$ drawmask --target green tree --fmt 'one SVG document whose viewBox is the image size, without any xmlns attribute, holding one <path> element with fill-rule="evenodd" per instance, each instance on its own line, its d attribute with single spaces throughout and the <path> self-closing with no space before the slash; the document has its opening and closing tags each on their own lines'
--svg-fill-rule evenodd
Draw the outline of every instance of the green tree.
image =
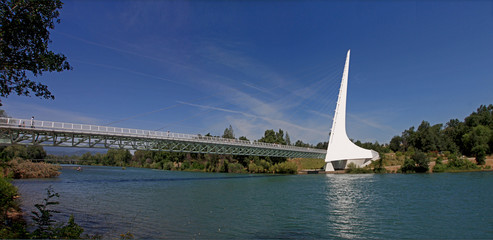
<svg viewBox="0 0 493 240">
<path fill-rule="evenodd" d="M 412 146 L 420 150 L 425 152 L 434 151 L 438 151 L 443 149 L 442 145 L 441 130 L 442 124 L 436 124 L 438 125 L 431 126 L 429 122 L 423 120 L 416 132 L 415 138 Z"/>
<path fill-rule="evenodd" d="M 29 159 L 45 159 L 47 155 L 45 151 L 42 146 L 36 145 L 32 146 L 28 146 L 26 149 L 26 157 Z"/>
<path fill-rule="evenodd" d="M 394 136 L 391 140 L 389 144 L 389 148 L 393 151 L 395 152 L 399 151 L 403 151 L 403 138 L 400 136 Z"/>
<path fill-rule="evenodd" d="M 127 166 L 132 158 L 132 156 L 128 150 L 126 149 L 109 149 L 104 158 L 105 160 L 105 165 L 109 165 L 112 166 L 116 165 L 121 166 Z"/>
<path fill-rule="evenodd" d="M 290 137 L 287 131 L 286 132 L 285 139 L 286 145 L 291 145 L 291 142 Z"/>
<path fill-rule="evenodd" d="M 462 137 L 465 133 L 466 132 L 466 128 L 463 122 L 462 122 L 457 119 L 452 119 L 448 122 L 447 122 L 445 127 L 443 131 L 444 135 L 448 140 L 447 139 L 448 145 L 447 150 L 454 153 L 463 152 L 464 148 L 464 143 L 463 145 Z"/>
<path fill-rule="evenodd" d="M 493 129 L 493 104 L 491 104 L 487 106 L 486 105 L 482 105 L 478 108 L 476 112 L 471 113 L 468 117 L 465 118 L 465 125 L 472 128 L 473 127 L 477 127 L 475 126 L 481 125 L 489 127 L 491 129 Z"/>
<path fill-rule="evenodd" d="M 298 140 L 295 142 L 295 146 L 300 147 L 311 147 L 311 145 L 307 143 L 302 142 L 304 141 Z"/>
<path fill-rule="evenodd" d="M 0 109 L 0 117 L 8 118 L 9 116 L 8 115 L 4 110 Z"/>
<path fill-rule="evenodd" d="M 264 133 L 264 135 L 261 139 L 257 140 L 260 142 L 269 143 L 276 143 L 276 134 L 274 130 L 272 129 L 268 130 L 267 129 Z"/>
<path fill-rule="evenodd" d="M 19 95 L 29 96 L 32 92 L 35 96 L 47 99 L 54 99 L 54 97 L 46 85 L 29 79 L 30 74 L 35 77 L 47 71 L 50 72 L 57 71 L 70 70 L 71 67 L 63 54 L 57 54 L 47 49 L 50 42 L 50 29 L 54 29 L 55 23 L 59 23 L 59 11 L 62 7 L 62 2 L 58 0 L 2 0 L 0 3 L 0 59 L 3 59 L 0 63 L 0 97 L 7 97 L 13 92 Z"/>
<path fill-rule="evenodd" d="M 483 125 L 479 125 L 472 128 L 470 132 L 466 133 L 463 137 L 464 144 L 476 158 L 477 163 L 481 165 L 485 163 L 485 158 L 490 149 L 488 144 L 490 140 L 493 133 L 491 129 Z"/>
<path fill-rule="evenodd" d="M 280 128 L 278 132 L 276 132 L 273 129 L 267 130 L 264 132 L 264 136 L 260 139 L 257 141 L 261 142 L 270 143 L 274 143 L 284 145 L 286 145 L 286 141 L 284 138 L 284 131 L 281 129 Z"/>
<path fill-rule="evenodd" d="M 235 139 L 234 133 L 233 129 L 231 125 L 229 125 L 229 127 L 224 130 L 224 135 L 223 133 L 222 138 Z"/>
<path fill-rule="evenodd" d="M 274 142 L 282 145 L 286 145 L 286 142 L 284 138 L 284 131 L 281 129 L 280 128 L 276 134 L 276 142 Z"/>
<path fill-rule="evenodd" d="M 242 136 L 238 138 L 240 139 L 238 140 L 249 141 L 249 140 L 247 137 L 243 136 Z"/>
<path fill-rule="evenodd" d="M 406 130 L 402 133 L 402 141 L 403 147 L 405 151 L 408 151 L 409 148 L 412 147 L 416 146 L 417 138 L 417 134 L 414 129 L 415 129 L 414 126 Z"/>
<path fill-rule="evenodd" d="M 23 159 L 27 158 L 27 149 L 25 146 L 21 145 L 11 145 L 7 147 L 2 151 L 5 153 L 6 160 L 9 160 L 18 157 Z"/>
<path fill-rule="evenodd" d="M 328 141 L 326 142 L 319 142 L 315 147 L 315 148 L 320 149 L 327 149 L 328 147 Z"/>
<path fill-rule="evenodd" d="M 406 157 L 406 158 L 403 164 L 400 169 L 401 172 L 404 173 L 414 173 L 415 171 L 415 164 L 414 160 L 410 159 Z"/>
<path fill-rule="evenodd" d="M 416 151 L 414 155 L 410 158 L 414 161 L 415 165 L 415 169 L 414 167 L 415 172 L 419 173 L 423 173 L 428 171 L 429 169 L 429 163 L 430 161 L 428 157 L 425 153 L 420 151 Z"/>
</svg>

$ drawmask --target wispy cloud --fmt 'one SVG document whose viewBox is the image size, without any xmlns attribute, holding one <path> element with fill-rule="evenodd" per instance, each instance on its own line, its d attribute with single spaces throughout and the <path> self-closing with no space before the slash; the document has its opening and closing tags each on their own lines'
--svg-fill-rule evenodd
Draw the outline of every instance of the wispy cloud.
<svg viewBox="0 0 493 240">
<path fill-rule="evenodd" d="M 332 120 L 333 116 L 328 114 L 317 112 L 319 111 L 310 110 L 308 110 L 306 111 L 315 115 L 317 115 L 328 120 Z"/>
<path fill-rule="evenodd" d="M 171 80 L 173 79 L 166 78 L 159 76 L 149 74 L 138 71 L 131 70 L 127 68 L 123 68 L 110 65 L 83 61 L 75 59 L 72 60 L 72 61 L 94 66 L 101 67 L 114 70 L 130 73 L 141 76 L 169 82 L 182 85 L 189 86 L 189 84 L 185 82 L 181 81 Z"/>
<path fill-rule="evenodd" d="M 270 69 L 258 59 L 253 59 L 247 54 L 233 48 L 228 49 L 222 47 L 218 44 L 224 41 L 217 39 L 212 42 L 207 42 L 199 51 L 200 55 L 208 60 L 227 67 L 259 81 L 264 80 L 269 80 L 265 82 L 272 85 L 270 86 L 276 88 L 285 86 L 289 84 L 289 82 L 285 76 L 283 76 L 277 72 Z"/>
<path fill-rule="evenodd" d="M 287 126 L 301 130 L 308 131 L 314 133 L 320 133 L 316 129 L 312 129 L 299 125 L 293 123 L 278 119 L 275 119 L 268 117 L 257 115 L 252 114 L 240 111 L 239 111 L 211 106 L 208 106 L 202 105 L 183 102 L 178 102 L 180 103 L 196 107 L 207 109 L 211 109 L 219 111 L 231 113 L 240 114 L 246 117 L 254 119 L 261 119 L 274 124 L 280 126 L 280 125 Z"/>
<path fill-rule="evenodd" d="M 379 130 L 384 132 L 393 133 L 398 131 L 387 125 L 383 125 L 378 123 L 378 122 L 372 120 L 368 117 L 360 117 L 359 115 L 351 114 L 347 114 L 349 117 L 354 119 L 359 122 L 371 127 Z"/>
</svg>

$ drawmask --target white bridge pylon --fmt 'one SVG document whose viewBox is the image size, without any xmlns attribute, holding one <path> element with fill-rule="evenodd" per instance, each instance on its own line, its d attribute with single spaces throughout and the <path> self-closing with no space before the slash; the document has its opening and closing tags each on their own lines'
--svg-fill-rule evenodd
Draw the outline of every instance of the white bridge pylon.
<svg viewBox="0 0 493 240">
<path fill-rule="evenodd" d="M 348 50 L 337 103 L 327 150 L 327 153 L 325 157 L 325 171 L 333 171 L 342 169 L 346 169 L 349 163 L 353 163 L 359 167 L 363 167 L 369 164 L 373 161 L 379 159 L 379 154 L 375 151 L 362 148 L 352 142 L 347 135 L 346 130 L 346 107 L 347 93 L 348 77 L 350 54 L 350 50 Z"/>
</svg>

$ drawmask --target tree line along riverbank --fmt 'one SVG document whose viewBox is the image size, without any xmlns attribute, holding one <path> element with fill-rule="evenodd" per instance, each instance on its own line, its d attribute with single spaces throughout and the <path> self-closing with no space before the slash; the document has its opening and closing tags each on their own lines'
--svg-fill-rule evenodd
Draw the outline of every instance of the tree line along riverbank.
<svg viewBox="0 0 493 240">
<path fill-rule="evenodd" d="M 487 163 L 487 156 L 492 154 L 493 146 L 493 104 L 487 105 L 482 105 L 463 120 L 453 119 L 444 124 L 431 125 L 428 121 L 422 121 L 418 127 L 413 126 L 403 131 L 401 135 L 394 136 L 388 144 L 355 141 L 355 144 L 368 149 L 372 149 L 380 153 L 381 160 L 373 162 L 370 166 L 359 170 L 356 166 L 349 166 L 348 172 L 374 172 L 378 173 L 393 172 L 411 173 L 416 172 L 440 172 L 490 170 L 492 166 Z M 106 154 L 94 154 L 88 153 L 76 157 L 88 164 L 101 165 L 143 167 L 170 170 L 186 170 L 211 172 L 256 173 L 296 173 L 302 165 L 300 160 L 295 161 L 284 158 L 279 158 L 201 154 L 136 151 L 133 157 L 127 150 L 109 150 Z M 289 134 L 280 129 L 278 132 L 266 130 L 263 137 L 256 141 L 286 145 L 291 145 Z M 315 145 L 310 145 L 299 140 L 293 145 L 303 147 L 312 147 L 326 149 L 328 142 L 321 142 Z M 232 126 L 228 126 L 221 137 L 228 138 L 235 138 Z M 320 167 L 314 166 L 308 168 L 315 169 L 323 168 L 323 161 L 319 161 Z M 243 135 L 238 139 L 248 140 Z"/>
<path fill-rule="evenodd" d="M 242 173 L 296 173 L 302 169 L 322 169 L 324 165 L 323 159 L 291 159 L 271 157 L 239 156 L 207 154 L 137 151 L 132 155 L 128 150 L 118 149 L 110 149 L 105 153 L 93 154 L 89 152 L 79 156 L 63 156 L 47 155 L 42 146 L 29 146 L 13 145 L 9 146 L 0 146 L 0 189 L 3 194 L 0 200 L 1 222 L 0 238 L 30 238 L 41 237 L 46 238 L 59 237 L 65 234 L 71 238 L 78 238 L 83 233 L 72 217 L 66 223 L 56 224 L 50 220 L 53 213 L 47 206 L 56 204 L 57 194 L 48 190 L 46 198 L 37 207 L 39 215 L 33 214 L 32 219 L 37 217 L 40 231 L 30 233 L 26 231 L 25 224 L 22 218 L 15 214 L 20 210 L 16 188 L 9 181 L 13 178 L 27 178 L 56 177 L 59 173 L 59 166 L 43 163 L 33 163 L 27 159 L 44 159 L 61 161 L 65 159 L 79 160 L 82 164 L 95 165 L 150 168 L 167 170 Z M 355 142 L 358 146 L 379 151 L 381 159 L 364 168 L 359 168 L 353 165 L 348 166 L 347 173 L 410 173 L 476 171 L 491 170 L 493 162 L 491 155 L 493 148 L 493 104 L 488 106 L 481 106 L 462 121 L 453 119 L 446 123 L 432 125 L 424 120 L 416 129 L 414 126 L 393 137 L 389 144 Z M 264 136 L 256 141 L 271 143 L 292 145 L 288 134 L 279 128 L 279 131 L 266 130 Z M 298 140 L 293 146 L 327 148 L 327 142 L 310 145 Z M 228 126 L 222 137 L 235 138 L 232 126 Z M 238 139 L 248 140 L 243 135 Z M 6 115 L 2 110 L 0 115 Z"/>
</svg>

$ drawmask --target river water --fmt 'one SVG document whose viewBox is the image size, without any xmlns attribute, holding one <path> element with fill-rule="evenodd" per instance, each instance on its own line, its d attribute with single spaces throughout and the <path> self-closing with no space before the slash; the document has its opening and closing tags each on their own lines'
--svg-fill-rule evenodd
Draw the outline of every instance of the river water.
<svg viewBox="0 0 493 240">
<path fill-rule="evenodd" d="M 180 172 L 132 168 L 123 169 L 116 167 L 84 167 L 80 173 L 73 167 L 65 166 L 57 179 L 31 179 L 14 181 L 22 196 L 23 211 L 30 213 L 35 203 L 40 203 L 46 193 L 46 188 L 51 185 L 54 190 L 60 194 L 57 219 L 67 222 L 69 214 L 73 214 L 77 223 L 85 229 L 85 233 L 100 234 L 105 238 L 119 238 L 120 234 L 130 232 L 137 238 L 259 239 L 284 238 L 336 239 L 340 238 L 381 239 L 409 238 L 448 239 L 493 238 L 493 172 L 425 174 L 375 174 L 353 175 L 346 174 L 290 175 L 263 175 Z"/>
</svg>

